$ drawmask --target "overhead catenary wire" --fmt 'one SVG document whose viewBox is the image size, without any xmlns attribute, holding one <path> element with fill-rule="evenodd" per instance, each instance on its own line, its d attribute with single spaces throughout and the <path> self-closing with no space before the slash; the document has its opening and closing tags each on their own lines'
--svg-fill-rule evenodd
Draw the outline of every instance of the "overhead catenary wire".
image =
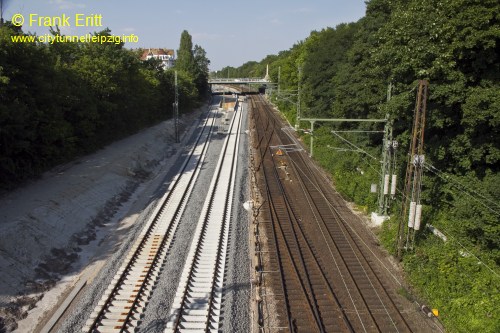
<svg viewBox="0 0 500 333">
<path fill-rule="evenodd" d="M 486 204 L 484 203 L 476 197 L 464 190 L 465 189 L 482 198 L 487 201 L 491 204 L 495 206 L 500 208 L 500 205 L 474 190 L 469 188 L 461 183 L 457 181 L 452 179 L 447 174 L 428 163 L 424 163 L 424 167 L 428 170 L 447 182 L 457 184 L 463 188 L 462 189 L 457 186 L 455 187 L 459 190 L 470 197 L 475 201 L 479 203 L 484 207 L 489 210 L 493 213 L 500 216 L 500 211 L 496 211 Z"/>
<path fill-rule="evenodd" d="M 344 130 L 338 131 L 340 130 L 337 130 L 333 131 L 330 132 L 334 133 L 384 133 L 384 131 L 376 131 L 356 130 Z"/>
<path fill-rule="evenodd" d="M 482 195 L 476 191 L 471 189 L 457 181 L 452 179 L 442 171 L 438 169 L 432 165 L 426 162 L 423 163 L 425 168 L 435 174 L 435 175 L 448 182 L 452 182 L 462 187 L 479 196 L 495 206 L 500 207 L 500 205 Z M 335 135 L 345 142 L 349 145 L 355 148 L 355 149 L 351 151 L 363 153 L 375 160 L 380 162 L 380 160 L 366 151 L 357 146 L 353 143 L 341 136 L 336 133 L 337 131 L 330 132 Z M 500 215 L 500 211 L 496 211 L 486 204 L 469 193 L 463 190 L 456 186 L 457 189 L 462 191 L 462 192 L 470 197 L 475 201 L 479 203 L 484 207 L 489 210 L 496 215 Z M 377 172 L 380 176 L 381 173 L 378 170 Z M 398 193 L 402 190 L 397 189 Z M 341 150 L 344 151 L 348 151 L 350 150 Z"/>
<path fill-rule="evenodd" d="M 466 251 L 466 253 L 467 253 L 474 257 L 480 264 L 484 266 L 490 271 L 497 277 L 500 277 L 500 275 L 496 272 L 481 259 L 463 245 L 456 237 L 452 236 L 447 232 L 445 233 L 440 227 L 440 231 L 447 237 L 458 243 L 460 247 Z"/>
<path fill-rule="evenodd" d="M 440 170 L 428 163 L 424 161 L 424 166 L 425 168 L 444 180 L 448 180 L 452 181 L 466 189 L 468 189 L 472 192 L 480 196 L 490 202 L 498 206 L 498 205 L 482 195 L 475 191 L 456 181 L 454 181 L 446 177 L 447 175 L 443 176 L 438 173 L 444 174 L 444 172 Z M 500 278 L 500 275 L 496 272 L 482 260 L 477 256 L 470 250 L 468 249 L 454 237 L 452 236 L 446 230 L 447 235 L 446 236 L 450 238 L 455 240 L 466 252 L 471 254 L 475 258 L 484 266 L 496 276 Z M 356 148 L 355 152 L 361 152 L 365 154 L 375 160 L 379 161 L 380 160 L 367 152 L 348 140 L 337 134 L 332 132 L 334 134 L 352 147 Z M 494 213 L 500 216 L 500 213 L 492 209 L 484 203 L 473 196 L 457 187 L 460 190 L 464 193 L 468 195 L 476 201 Z M 403 199 L 407 199 L 404 193 L 400 188 L 396 187 L 397 192 L 402 195 Z M 367 165 L 380 175 L 381 175 L 381 172 L 372 167 L 370 164 Z M 440 226 L 440 231 L 443 231 L 442 226 Z"/>
<path fill-rule="evenodd" d="M 338 137 L 345 142 L 356 149 L 356 151 L 361 152 L 380 162 L 380 160 L 366 151 L 357 146 L 353 143 L 346 139 L 340 135 L 336 133 L 338 131 L 331 131 L 331 133 Z"/>
<path fill-rule="evenodd" d="M 352 226 L 348 223 L 340 216 L 340 217 L 353 232 L 355 233 L 358 238 L 383 266 L 399 285 L 403 285 L 402 284 L 398 279 L 382 261 L 375 254 L 371 249 L 369 245 L 364 241 Z M 313 183 L 314 188 L 324 197 L 326 201 L 328 206 L 332 208 L 333 210 L 337 211 L 337 210 L 328 200 L 320 188 L 319 188 Z M 311 181 L 309 176 L 308 175 L 295 161 L 291 160 L 294 165 L 295 168 L 300 171 L 305 178 Z M 378 170 L 375 171 L 379 172 Z M 376 236 L 375 234 L 372 235 Z M 316 167 L 315 164 L 314 167 Z"/>
<path fill-rule="evenodd" d="M 348 287 L 347 283 L 336 259 L 331 248 L 329 242 L 328 244 L 327 238 L 323 230 L 313 209 L 312 211 L 313 217 L 321 233 L 327 247 L 330 253 L 330 255 L 336 267 L 339 272 L 339 275 L 343 283 L 352 304 L 355 312 L 362 326 L 364 331 L 367 332 L 364 324 L 360 316 L 360 313 L 356 306 L 356 302 L 354 300 Z M 304 176 L 309 180 L 309 178 L 302 170 L 293 159 L 290 159 L 295 168 L 301 171 Z M 306 190 L 303 183 L 299 182 L 300 185 L 303 192 L 306 193 Z M 326 201 L 329 206 L 331 206 L 330 202 L 327 199 L 321 191 L 319 191 Z M 309 202 L 309 198 L 307 195 L 305 197 L 311 207 L 311 203 Z M 317 188 L 315 184 L 311 181 L 312 186 Z"/>
<path fill-rule="evenodd" d="M 374 254 L 369 247 L 354 229 L 347 222 L 344 218 L 326 197 L 322 190 L 318 186 L 300 166 L 291 158 L 292 165 L 301 172 L 304 178 L 308 180 L 311 184 L 325 200 L 330 209 L 336 212 L 340 220 L 345 223 L 344 226 L 352 230 L 358 238 L 366 247 L 372 254 Z M 399 331 L 380 295 L 376 290 L 371 280 L 369 278 L 369 282 L 373 289 L 377 297 L 397 332 Z M 361 263 L 359 256 L 355 252 L 352 244 L 348 242 L 349 246 L 352 250 L 364 274 L 368 277 L 368 273 L 367 272 Z M 315 220 L 324 237 L 325 237 L 322 230 L 317 218 L 315 216 Z M 347 240 L 348 237 L 344 229 L 341 229 L 342 233 Z M 305 194 L 306 190 L 304 184 L 301 182 L 300 184 Z M 379 260 L 386 269 L 385 265 Z M 306 198 L 309 202 L 309 199 L 306 195 Z M 400 285 L 400 283 L 396 278 L 396 280 Z M 350 292 L 349 295 L 352 299 Z M 390 271 L 388 272 L 392 275 Z M 334 259 L 332 254 L 332 258 Z"/>
</svg>

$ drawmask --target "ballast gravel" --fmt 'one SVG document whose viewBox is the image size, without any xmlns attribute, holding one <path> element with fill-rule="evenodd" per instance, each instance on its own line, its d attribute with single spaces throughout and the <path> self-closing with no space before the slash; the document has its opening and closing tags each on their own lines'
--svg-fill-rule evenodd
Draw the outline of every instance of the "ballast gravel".
<svg viewBox="0 0 500 333">
<path fill-rule="evenodd" d="M 251 325 L 249 305 L 250 299 L 250 260 L 248 256 L 248 214 L 243 208 L 243 203 L 248 200 L 248 160 L 247 156 L 248 146 L 246 105 L 243 103 L 243 124 L 241 131 L 239 157 L 233 210 L 231 220 L 223 299 L 223 319 L 221 326 L 223 332 L 249 332 Z M 151 333 L 164 331 L 183 267 L 210 183 L 226 136 L 213 132 L 205 160 L 174 237 L 151 298 L 149 300 L 137 331 Z M 70 308 L 71 312 L 58 328 L 59 332 L 73 332 L 80 331 L 115 274 L 133 241 L 139 234 L 157 204 L 156 199 L 160 198 L 182 164 L 186 153 L 198 135 L 197 131 L 192 131 L 182 155 L 164 176 L 162 184 L 157 190 L 154 197 L 139 215 L 135 224 L 131 226 L 127 237 L 122 243 L 116 244 L 114 253 L 106 262 L 104 266 Z"/>
</svg>

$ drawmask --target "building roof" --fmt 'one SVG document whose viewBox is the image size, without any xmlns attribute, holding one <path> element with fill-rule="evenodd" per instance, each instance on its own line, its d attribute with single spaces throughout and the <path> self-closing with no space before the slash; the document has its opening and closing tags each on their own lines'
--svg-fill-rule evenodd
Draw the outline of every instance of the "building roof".
<svg viewBox="0 0 500 333">
<path fill-rule="evenodd" d="M 145 49 L 141 57 L 141 60 L 146 60 L 148 56 L 171 55 L 169 56 L 174 57 L 174 51 L 173 49 L 155 48 L 148 48 L 150 49 Z"/>
</svg>

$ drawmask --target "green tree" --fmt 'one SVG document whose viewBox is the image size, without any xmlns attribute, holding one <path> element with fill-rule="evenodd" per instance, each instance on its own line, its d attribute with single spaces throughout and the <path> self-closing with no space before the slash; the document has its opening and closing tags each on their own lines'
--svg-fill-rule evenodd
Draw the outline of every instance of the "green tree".
<svg viewBox="0 0 500 333">
<path fill-rule="evenodd" d="M 200 45 L 195 45 L 193 53 L 194 53 L 195 73 L 194 78 L 195 84 L 197 88 L 200 95 L 206 95 L 209 89 L 208 84 L 209 69 L 210 61 L 206 56 L 206 52 Z"/>
<path fill-rule="evenodd" d="M 55 165 L 67 161 L 76 156 L 94 151 L 104 145 L 171 116 L 174 88 L 173 71 L 165 71 L 154 61 L 140 62 L 138 52 L 124 49 L 123 43 L 55 43 L 50 45 L 34 43 L 13 43 L 10 36 L 23 34 L 22 30 L 7 22 L 0 30 L 0 188 L 8 188 L 37 175 Z M 197 85 L 203 85 L 209 62 L 202 48 L 197 46 L 197 53 L 200 64 L 196 83 L 194 73 L 180 72 L 179 86 L 182 112 L 188 112 L 199 99 Z M 109 36 L 112 32 L 106 28 L 95 35 Z M 61 35 L 60 29 L 51 29 L 52 35 Z"/>
<path fill-rule="evenodd" d="M 357 29 L 357 25 L 353 23 L 349 24 L 341 24 L 334 28 L 327 28 L 320 32 L 312 32 L 305 44 L 306 55 L 303 67 L 303 99 L 305 104 L 310 110 L 309 112 L 311 116 L 328 116 L 336 98 L 336 91 L 334 88 L 334 79 L 337 75 L 340 68 L 347 60 L 347 52 L 351 47 L 354 41 L 354 34 Z"/>
<path fill-rule="evenodd" d="M 497 332 L 500 328 L 498 313 L 490 310 L 499 308 L 498 281 L 500 258 L 500 169 L 500 47 L 500 2 L 493 0 L 369 0 L 365 17 L 353 24 L 346 24 L 313 32 L 307 39 L 265 61 L 247 63 L 231 72 L 258 73 L 267 63 L 271 65 L 271 77 L 276 83 L 278 67 L 281 67 L 281 90 L 292 91 L 298 86 L 297 67 L 302 64 L 302 114 L 352 118 L 382 118 L 388 113 L 394 121 L 394 133 L 400 145 L 400 164 L 404 173 L 415 102 L 415 86 L 418 79 L 430 80 L 425 135 L 426 167 L 422 197 L 424 223 L 430 223 L 448 235 L 448 242 L 444 243 L 424 228 L 416 235 L 416 252 L 407 252 L 403 259 L 405 269 L 418 295 L 440 310 L 441 318 L 450 332 Z M 337 190 L 363 208 L 374 208 L 376 198 L 368 192 L 369 184 L 378 181 L 381 136 L 377 134 L 364 135 L 344 134 L 347 139 L 364 150 L 355 152 L 341 140 L 332 137 L 329 126 L 323 124 L 315 129 L 315 157 L 324 168 L 331 171 Z M 296 98 L 278 99 L 272 95 L 272 100 L 293 124 Z M 394 242 L 397 218 L 393 217 L 382 228 L 381 239 L 389 248 Z M 341 125 L 345 127 L 364 129 L 382 129 L 374 125 Z M 391 101 L 386 103 L 386 89 L 390 81 L 393 87 Z M 302 135 L 306 143 L 310 136 Z"/>
<path fill-rule="evenodd" d="M 181 35 L 180 44 L 179 48 L 177 52 L 177 57 L 175 67 L 177 69 L 193 75 L 196 71 L 196 67 L 193 52 L 193 47 L 192 38 L 188 31 L 184 30 Z"/>
</svg>

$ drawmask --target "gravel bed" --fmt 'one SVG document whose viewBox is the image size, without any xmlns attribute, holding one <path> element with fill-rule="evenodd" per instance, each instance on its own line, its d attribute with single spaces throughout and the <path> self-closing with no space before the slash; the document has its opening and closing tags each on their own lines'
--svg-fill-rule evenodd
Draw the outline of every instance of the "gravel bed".
<svg viewBox="0 0 500 333">
<path fill-rule="evenodd" d="M 136 224 L 130 232 L 123 243 L 117 245 L 113 255 L 108 259 L 106 264 L 96 276 L 92 283 L 86 288 L 84 293 L 80 298 L 76 307 L 77 311 L 73 311 L 57 330 L 61 332 L 73 333 L 81 330 L 99 300 L 119 268 L 124 258 L 128 251 L 128 245 L 133 244 L 134 240 L 139 234 L 144 224 L 143 221 L 147 221 L 148 217 L 152 214 L 154 208 L 154 204 L 150 204 L 141 214 L 138 220 L 142 222 Z"/>
<path fill-rule="evenodd" d="M 167 322 L 169 314 L 188 252 L 191 244 L 195 228 L 201 213 L 201 208 L 203 206 L 225 137 L 214 133 L 211 137 L 211 141 L 203 165 L 175 234 L 168 254 L 161 273 L 158 278 L 156 286 L 147 306 L 141 323 L 137 329 L 141 332 L 163 332 Z"/>
<path fill-rule="evenodd" d="M 190 136 L 187 140 L 186 146 L 182 147 L 182 151 L 179 157 L 167 171 L 151 199 L 139 216 L 135 224 L 131 226 L 128 234 L 122 242 L 114 244 L 112 254 L 109 258 L 106 258 L 106 263 L 91 282 L 86 286 L 82 294 L 77 298 L 76 303 L 71 306 L 72 312 L 67 315 L 64 320 L 57 329 L 58 332 L 72 333 L 80 331 L 94 309 L 112 279 L 115 275 L 128 251 L 130 246 L 132 245 L 153 212 L 158 200 L 163 194 L 181 166 L 190 147 L 194 142 L 198 134 L 197 131 L 192 131 Z M 204 113 L 200 118 L 207 114 Z"/>
<path fill-rule="evenodd" d="M 225 137 L 224 135 L 213 134 L 205 161 L 181 220 L 165 263 L 156 285 L 155 290 L 147 306 L 138 331 L 152 333 L 161 333 L 165 328 L 184 264 L 201 211 L 219 156 Z M 237 176 L 235 196 L 229 239 L 228 265 L 226 267 L 225 288 L 223 308 L 225 320 L 222 324 L 223 332 L 247 332 L 250 324 L 249 311 L 250 286 L 249 280 L 248 237 L 248 217 L 241 205 L 247 200 L 247 159 L 246 154 L 247 136 L 244 132 L 246 128 L 246 118 L 244 115 L 244 122 L 240 139 L 239 164 Z"/>
<path fill-rule="evenodd" d="M 245 103 L 243 107 L 244 114 L 243 114 L 241 131 L 238 166 L 236 177 L 234 203 L 229 234 L 228 255 L 226 263 L 226 271 L 224 284 L 223 307 L 224 318 L 221 324 L 223 333 L 242 332 L 251 332 L 250 306 L 251 292 L 250 279 L 249 234 L 249 214 L 243 207 L 243 203 L 249 200 L 248 145 L 249 137 L 245 132 L 248 127 L 248 119 L 247 106 Z"/>
<path fill-rule="evenodd" d="M 247 128 L 247 115 L 245 104 L 241 134 L 235 194 L 230 229 L 224 287 L 222 332 L 250 332 L 250 259 L 248 253 L 248 235 L 249 215 L 243 208 L 243 203 L 248 200 L 248 135 L 244 132 Z M 141 332 L 163 332 L 166 325 L 171 307 L 194 232 L 219 156 L 226 135 L 213 133 L 206 157 L 192 193 L 173 239 L 172 243 L 151 297 L 148 303 L 138 329 Z M 124 241 L 115 245 L 113 253 L 101 270 L 87 287 L 71 308 L 77 310 L 68 315 L 64 321 L 58 328 L 58 332 L 73 332 L 80 331 L 120 266 L 130 246 L 154 211 L 156 201 L 164 192 L 182 164 L 185 154 L 184 152 L 165 175 L 153 198 L 141 213 Z M 188 147 L 193 143 L 198 133 L 194 130 L 188 140 Z M 185 153 L 189 150 L 184 148 Z"/>
</svg>

